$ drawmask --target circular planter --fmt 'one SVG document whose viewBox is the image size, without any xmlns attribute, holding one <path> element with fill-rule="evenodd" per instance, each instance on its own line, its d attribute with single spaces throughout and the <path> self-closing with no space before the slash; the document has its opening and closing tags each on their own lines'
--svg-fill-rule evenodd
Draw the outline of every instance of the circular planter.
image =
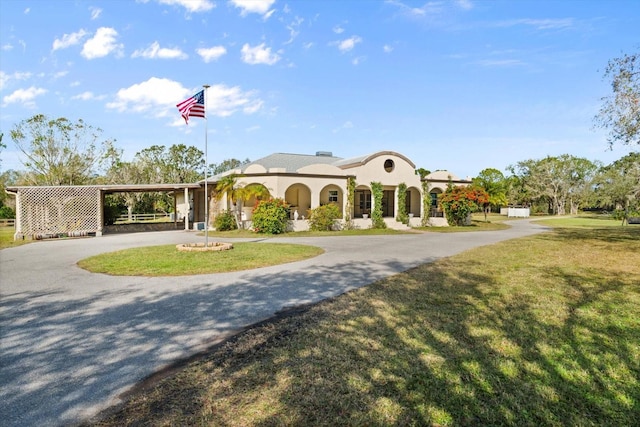
<svg viewBox="0 0 640 427">
<path fill-rule="evenodd" d="M 200 243 L 180 244 L 176 245 L 177 251 L 196 252 L 221 251 L 233 249 L 233 243 L 216 242 L 212 242 L 207 244 L 206 247 L 204 243 Z"/>
</svg>

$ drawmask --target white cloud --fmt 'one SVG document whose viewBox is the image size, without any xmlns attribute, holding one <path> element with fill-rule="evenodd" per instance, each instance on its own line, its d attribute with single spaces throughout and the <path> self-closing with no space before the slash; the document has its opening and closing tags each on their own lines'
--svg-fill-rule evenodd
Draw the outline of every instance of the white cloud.
<svg viewBox="0 0 640 427">
<path fill-rule="evenodd" d="M 12 45 L 9 43 L 4 43 L 0 48 L 0 49 L 4 51 L 8 51 L 13 49 L 13 45 Z"/>
<path fill-rule="evenodd" d="M 34 101 L 36 97 L 47 93 L 47 89 L 39 88 L 32 86 L 27 89 L 19 89 L 15 91 L 9 95 L 3 97 L 3 106 L 14 103 L 20 103 L 27 107 L 32 107 L 36 105 Z"/>
<path fill-rule="evenodd" d="M 10 77 L 4 72 L 0 70 L 0 90 L 2 90 L 6 84 L 10 79 Z"/>
<path fill-rule="evenodd" d="M 204 62 L 207 63 L 218 60 L 222 56 L 228 52 L 224 46 L 215 46 L 207 48 L 198 48 L 196 51 L 199 56 L 201 56 Z"/>
<path fill-rule="evenodd" d="M 393 51 L 394 49 L 393 47 L 387 44 L 386 43 L 383 47 L 383 51 L 386 53 L 389 53 Z"/>
<path fill-rule="evenodd" d="M 340 26 L 335 26 L 332 30 L 334 33 L 339 34 L 343 33 L 345 30 Z"/>
<path fill-rule="evenodd" d="M 256 13 L 261 15 L 265 15 L 269 10 L 269 9 L 275 2 L 275 0 L 230 0 L 230 3 L 236 7 L 241 9 L 241 15 L 245 16 L 249 13 Z"/>
<path fill-rule="evenodd" d="M 87 59 L 93 59 L 106 56 L 113 52 L 119 53 L 123 48 L 123 44 L 117 44 L 116 41 L 118 34 L 115 29 L 107 27 L 102 27 L 97 30 L 95 36 L 85 42 L 82 50 L 81 55 Z"/>
<path fill-rule="evenodd" d="M 270 48 L 266 48 L 264 43 L 257 46 L 252 47 L 248 44 L 244 44 L 241 50 L 242 56 L 242 60 L 246 63 L 253 65 L 258 64 L 263 64 L 272 65 L 280 60 L 280 56 L 276 53 L 272 53 Z"/>
<path fill-rule="evenodd" d="M 70 99 L 77 100 L 85 100 L 99 99 L 99 98 L 95 96 L 92 92 L 88 91 L 86 91 L 82 93 L 74 96 Z"/>
<path fill-rule="evenodd" d="M 215 3 L 208 0 L 158 0 L 158 3 L 162 4 L 171 5 L 176 5 L 184 7 L 190 12 L 194 13 L 203 12 L 209 11 L 215 7 Z"/>
<path fill-rule="evenodd" d="M 272 9 L 263 15 L 263 21 L 267 21 L 275 12 L 276 10 L 274 9 Z"/>
<path fill-rule="evenodd" d="M 479 65 L 485 67 L 504 67 L 523 66 L 527 64 L 522 61 L 514 59 L 500 59 L 498 60 L 482 60 L 475 62 Z"/>
<path fill-rule="evenodd" d="M 68 71 L 60 71 L 53 74 L 53 78 L 56 79 L 61 78 L 67 75 L 68 73 Z"/>
<path fill-rule="evenodd" d="M 469 10 L 473 8 L 473 3 L 470 1 L 472 0 L 456 0 L 455 3 L 461 8 L 467 10 Z"/>
<path fill-rule="evenodd" d="M 364 56 L 360 56 L 355 58 L 351 61 L 353 65 L 358 65 L 366 59 L 366 57 Z"/>
<path fill-rule="evenodd" d="M 314 46 L 314 43 L 312 42 L 308 42 L 304 44 L 303 43 L 303 48 L 308 50 L 309 49 Z"/>
<path fill-rule="evenodd" d="M 558 19 L 521 19 L 498 22 L 495 26 L 504 27 L 509 27 L 519 25 L 524 25 L 533 27 L 539 30 L 548 30 L 565 29 L 573 27 L 575 24 L 574 18 L 562 18 Z"/>
<path fill-rule="evenodd" d="M 180 118 L 176 105 L 195 93 L 198 89 L 185 88 L 178 82 L 163 78 L 152 77 L 148 80 L 119 90 L 114 100 L 107 104 L 107 108 L 116 110 L 120 112 L 128 112 L 147 113 L 159 117 L 175 117 Z M 253 114 L 262 108 L 263 101 L 256 97 L 255 93 L 242 91 L 239 87 L 230 87 L 223 85 L 213 85 L 207 91 L 207 110 L 209 114 L 223 117 L 229 116 L 238 111 L 242 111 L 246 114 Z M 183 120 L 175 120 L 172 124 L 176 125 L 180 124 L 185 125 Z"/>
<path fill-rule="evenodd" d="M 90 7 L 89 9 L 91 12 L 91 20 L 94 20 L 99 18 L 102 13 L 103 10 L 100 8 L 94 7 Z"/>
<path fill-rule="evenodd" d="M 187 59 L 188 55 L 177 48 L 161 48 L 158 42 L 154 41 L 148 48 L 144 49 L 137 50 L 132 54 L 132 58 L 141 57 L 147 59 Z"/>
<path fill-rule="evenodd" d="M 107 108 L 114 109 L 121 112 L 137 112 L 154 111 L 155 114 L 161 116 L 166 115 L 166 111 L 171 107 L 192 95 L 191 91 L 185 88 L 178 82 L 167 79 L 153 77 L 146 81 L 117 91 L 115 100 L 107 104 Z"/>
<path fill-rule="evenodd" d="M 286 42 L 284 44 L 288 44 L 292 43 L 299 34 L 300 33 L 299 29 L 300 25 L 304 22 L 304 19 L 296 16 L 296 17 L 293 22 L 285 27 L 289 30 L 290 34 L 290 39 Z"/>
<path fill-rule="evenodd" d="M 253 114 L 257 112 L 262 109 L 264 103 L 262 100 L 258 99 L 256 100 L 252 100 L 243 105 L 243 112 L 246 114 Z"/>
<path fill-rule="evenodd" d="M 55 39 L 53 43 L 53 51 L 67 48 L 71 46 L 79 44 L 86 35 L 89 33 L 83 29 L 82 29 L 77 32 L 69 34 L 64 34 L 61 39 Z"/>
<path fill-rule="evenodd" d="M 362 42 L 362 38 L 358 36 L 353 36 L 349 38 L 341 41 L 336 42 L 335 44 L 337 44 L 339 50 L 344 53 L 350 51 L 354 48 L 356 44 Z"/>
<path fill-rule="evenodd" d="M 333 133 L 337 133 L 342 130 L 345 129 L 350 129 L 354 127 L 353 123 L 350 121 L 346 121 L 344 124 L 337 128 L 332 131 Z"/>
<path fill-rule="evenodd" d="M 32 77 L 34 75 L 30 72 L 16 72 L 12 74 L 8 74 L 0 70 L 0 90 L 5 88 L 6 85 L 12 80 L 20 80 L 18 81 L 26 80 Z"/>
<path fill-rule="evenodd" d="M 230 87 L 223 85 L 214 85 L 208 89 L 207 96 L 207 107 L 212 114 L 223 117 L 229 116 L 240 110 L 246 114 L 252 114 L 258 112 L 263 106 L 263 101 L 256 97 L 255 93 L 251 91 L 243 92 L 238 86 Z"/>
</svg>

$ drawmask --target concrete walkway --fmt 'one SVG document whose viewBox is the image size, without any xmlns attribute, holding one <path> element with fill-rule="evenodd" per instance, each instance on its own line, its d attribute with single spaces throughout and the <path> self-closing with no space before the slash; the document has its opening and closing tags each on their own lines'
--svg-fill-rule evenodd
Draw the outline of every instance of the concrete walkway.
<svg viewBox="0 0 640 427">
<path fill-rule="evenodd" d="M 402 235 L 304 238 L 276 238 L 268 241 L 317 245 L 325 249 L 324 255 L 304 261 L 240 272 L 167 278 L 119 277 L 88 273 L 76 266 L 77 261 L 92 255 L 138 246 L 201 242 L 205 239 L 191 232 L 179 231 L 110 235 L 98 238 L 38 242 L 0 251 L 0 424 L 6 427 L 73 425 L 120 401 L 117 397 L 147 376 L 176 360 L 193 354 L 243 327 L 267 318 L 284 307 L 319 301 L 419 265 L 472 248 L 539 232 L 545 229 L 525 220 L 510 222 L 512 228 L 500 231 L 463 233 L 431 233 Z"/>
</svg>

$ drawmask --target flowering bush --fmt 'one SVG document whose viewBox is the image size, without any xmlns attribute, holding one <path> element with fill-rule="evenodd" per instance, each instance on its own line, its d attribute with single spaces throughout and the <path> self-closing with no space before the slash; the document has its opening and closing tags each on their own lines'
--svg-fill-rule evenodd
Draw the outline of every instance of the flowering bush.
<svg viewBox="0 0 640 427">
<path fill-rule="evenodd" d="M 289 205 L 283 199 L 272 199 L 268 200 L 260 201 L 253 210 L 252 217 L 253 228 L 257 233 L 270 234 L 281 234 L 285 232 L 288 220 Z"/>
<path fill-rule="evenodd" d="M 337 205 L 332 203 L 320 206 L 310 211 L 309 221 L 310 229 L 313 231 L 331 231 L 336 219 L 340 218 L 341 214 L 340 209 Z"/>
<path fill-rule="evenodd" d="M 450 225 L 462 226 L 466 224 L 467 219 L 471 213 L 480 210 L 483 205 L 489 201 L 489 195 L 484 189 L 475 187 L 458 187 L 450 186 L 440 197 L 440 201 L 444 209 L 447 220 Z"/>
</svg>

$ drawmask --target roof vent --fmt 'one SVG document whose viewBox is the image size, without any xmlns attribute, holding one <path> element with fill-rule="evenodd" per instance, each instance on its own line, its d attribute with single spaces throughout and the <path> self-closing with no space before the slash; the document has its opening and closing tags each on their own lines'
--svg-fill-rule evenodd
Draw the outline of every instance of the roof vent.
<svg viewBox="0 0 640 427">
<path fill-rule="evenodd" d="M 326 151 L 317 151 L 316 154 L 316 156 L 332 157 L 333 156 L 332 152 Z"/>
</svg>

